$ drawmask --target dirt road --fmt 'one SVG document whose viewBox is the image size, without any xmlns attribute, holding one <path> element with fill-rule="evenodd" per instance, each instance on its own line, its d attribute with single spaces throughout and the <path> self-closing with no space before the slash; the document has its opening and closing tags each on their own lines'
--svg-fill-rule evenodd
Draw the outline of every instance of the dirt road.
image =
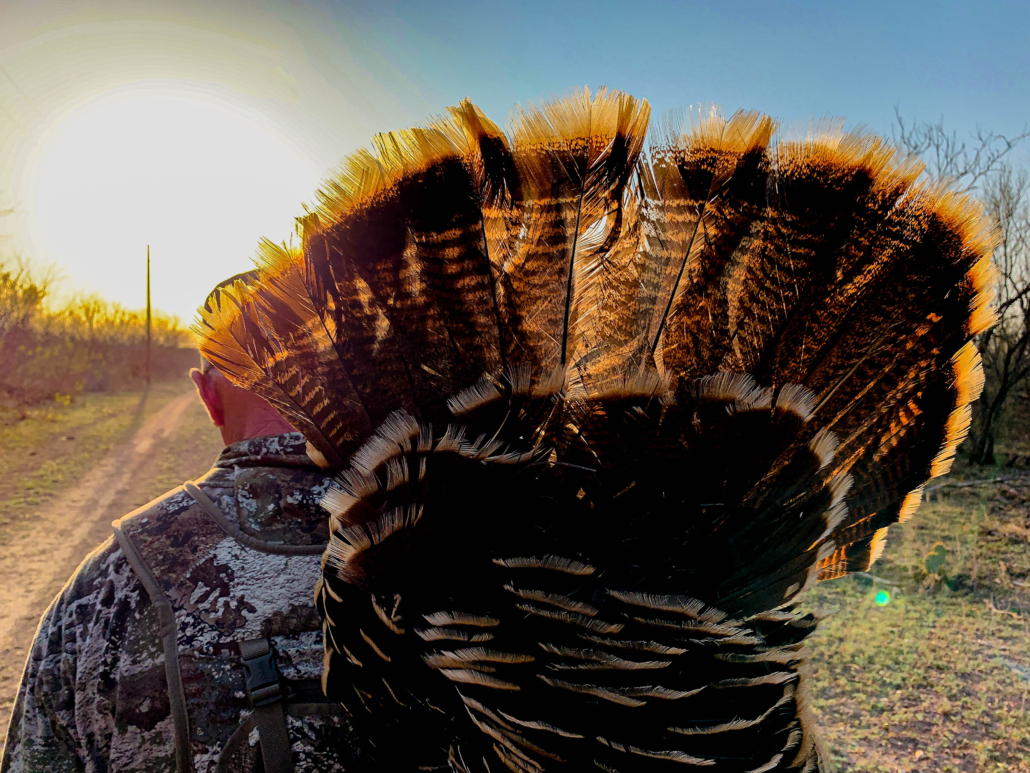
<svg viewBox="0 0 1030 773">
<path fill-rule="evenodd" d="M 111 535 L 111 522 L 145 503 L 182 480 L 199 475 L 208 468 L 221 445 L 194 395 L 184 390 L 131 430 L 129 436 L 100 459 L 91 470 L 57 501 L 20 520 L 16 528 L 5 530 L 0 558 L 0 753 L 3 745 L 21 670 L 39 618 L 82 559 Z"/>
</svg>

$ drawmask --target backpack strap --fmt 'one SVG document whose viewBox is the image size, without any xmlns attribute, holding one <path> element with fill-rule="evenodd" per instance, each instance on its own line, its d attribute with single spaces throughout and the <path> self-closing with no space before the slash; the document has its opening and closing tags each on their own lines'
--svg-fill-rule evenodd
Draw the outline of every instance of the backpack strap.
<svg viewBox="0 0 1030 773">
<path fill-rule="evenodd" d="M 340 715 L 342 707 L 321 695 L 320 680 L 289 681 L 281 678 L 274 660 L 274 651 L 268 639 L 255 639 L 239 643 L 240 661 L 246 672 L 247 690 L 253 709 L 223 748 L 215 768 L 218 773 L 226 770 L 235 752 L 246 743 L 251 732 L 258 729 L 265 773 L 293 773 L 294 769 L 285 716 Z M 193 773 L 190 726 L 178 655 L 177 626 L 171 602 L 160 586 L 153 572 L 129 536 L 121 527 L 121 519 L 112 523 L 115 538 L 127 561 L 146 591 L 157 613 L 163 650 L 170 711 L 173 721 L 176 764 L 176 773 Z M 190 480 L 182 486 L 190 496 L 225 533 L 241 545 L 264 553 L 282 555 L 321 555 L 325 549 L 318 545 L 288 545 L 263 541 L 244 532 L 224 515 L 210 497 Z"/>
<path fill-rule="evenodd" d="M 184 691 L 179 666 L 177 646 L 177 627 L 171 602 L 160 587 L 153 573 L 129 537 L 121 528 L 121 521 L 117 520 L 112 523 L 114 536 L 130 566 L 144 587 L 158 615 L 170 709 L 173 720 L 176 767 L 177 773 L 190 773 L 192 769 L 189 724 Z"/>
<path fill-rule="evenodd" d="M 258 730 L 265 773 L 293 773 L 294 769 L 286 721 L 286 716 L 281 679 L 275 660 L 275 652 L 267 637 L 240 642 L 239 647 L 241 662 L 245 670 L 247 693 L 253 707 L 253 726 Z"/>
<path fill-rule="evenodd" d="M 347 715 L 341 704 L 325 697 L 322 691 L 320 679 L 291 680 L 280 677 L 279 682 L 283 692 L 283 712 L 286 716 L 301 717 L 338 717 Z M 246 716 L 224 746 L 216 762 L 214 773 L 228 773 L 231 769 L 233 759 L 249 741 L 250 734 L 256 729 L 261 733 L 262 729 L 261 723 L 262 713 L 256 710 Z M 272 734 L 267 728 L 262 737 L 262 755 L 265 760 L 266 772 L 268 768 L 268 754 L 265 745 Z"/>
<path fill-rule="evenodd" d="M 246 689 L 254 711 L 240 726 L 223 749 L 216 765 L 216 771 L 224 771 L 238 748 L 254 729 L 258 730 L 265 773 L 293 773 L 294 769 L 286 721 L 288 710 L 284 689 L 288 689 L 286 680 L 282 679 L 275 662 L 275 652 L 267 637 L 239 642 L 240 660 L 246 675 Z M 185 491 L 226 534 L 238 543 L 248 548 L 269 554 L 293 556 L 321 555 L 325 548 L 319 545 L 290 545 L 264 541 L 246 533 L 228 519 L 212 499 L 191 480 L 182 484 Z M 321 700 L 309 698 L 295 707 L 298 714 L 329 714 L 337 712 L 325 705 L 329 702 L 322 695 Z"/>
</svg>

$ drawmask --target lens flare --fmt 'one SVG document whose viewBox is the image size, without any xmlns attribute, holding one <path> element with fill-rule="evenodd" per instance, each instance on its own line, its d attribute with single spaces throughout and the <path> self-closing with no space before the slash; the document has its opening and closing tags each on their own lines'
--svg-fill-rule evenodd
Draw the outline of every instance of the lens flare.
<svg viewBox="0 0 1030 773">
<path fill-rule="evenodd" d="M 288 239 L 293 230 L 293 220 L 316 187 L 320 174 L 303 154 L 246 107 L 178 90 L 140 87 L 99 97 L 68 117 L 55 131 L 39 161 L 35 200 L 29 205 L 37 220 L 42 244 L 39 254 L 61 265 L 73 285 L 81 286 L 134 309 L 143 304 L 142 262 L 148 243 L 153 253 L 154 305 L 189 321 L 209 288 L 226 276 L 248 269 L 259 238 Z"/>
<path fill-rule="evenodd" d="M 880 607 L 883 607 L 890 603 L 891 597 L 889 592 L 885 590 L 881 590 L 876 593 L 874 600 L 876 605 Z"/>
</svg>

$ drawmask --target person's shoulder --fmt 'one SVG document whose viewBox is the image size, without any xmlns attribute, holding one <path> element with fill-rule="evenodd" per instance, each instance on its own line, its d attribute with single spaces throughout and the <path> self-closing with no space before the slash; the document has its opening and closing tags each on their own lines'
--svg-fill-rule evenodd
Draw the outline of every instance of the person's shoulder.
<svg viewBox="0 0 1030 773">
<path fill-rule="evenodd" d="M 200 524 L 201 509 L 180 485 L 112 523 L 114 534 L 95 549 L 82 561 L 44 616 L 52 630 L 68 632 L 68 625 L 74 626 L 76 639 L 88 639 L 88 630 L 98 624 L 102 627 L 112 624 L 108 612 L 121 619 L 115 621 L 122 625 L 134 624 L 153 602 L 140 576 L 140 567 L 135 559 L 142 554 L 144 563 L 177 544 L 176 533 L 190 531 L 191 525 Z"/>
<path fill-rule="evenodd" d="M 84 605 L 101 605 L 106 596 L 116 593 L 124 595 L 125 585 L 134 583 L 135 577 L 130 573 L 119 545 L 110 537 L 90 552 L 76 569 L 54 601 L 46 614 L 57 620 L 66 610 L 77 610 L 78 615 L 82 616 Z"/>
<path fill-rule="evenodd" d="M 156 523 L 180 517 L 189 510 L 198 508 L 198 506 L 185 489 L 180 485 L 166 492 L 160 496 L 113 522 L 113 526 L 117 529 L 138 528 L 147 524 Z"/>
<path fill-rule="evenodd" d="M 181 485 L 115 522 L 119 538 L 161 582 L 166 591 L 186 580 L 197 567 L 209 563 L 217 552 L 219 561 L 235 564 L 248 561 L 267 562 L 267 554 L 245 550 L 242 545 L 225 547 L 225 541 L 234 539 L 224 530 L 227 524 L 258 540 L 291 544 L 320 544 L 327 540 L 325 517 L 319 504 L 329 480 L 323 471 L 311 465 L 293 464 L 291 458 L 259 458 L 237 453 L 233 458 L 224 453 L 216 466 L 194 483 L 207 497 L 222 517 L 214 517 Z"/>
<path fill-rule="evenodd" d="M 108 757 L 118 753 L 111 735 L 119 736 L 127 726 L 133 737 L 151 745 L 150 753 L 163 760 L 160 741 L 167 736 L 162 698 L 166 691 L 164 655 L 159 617 L 149 592 L 116 537 L 110 536 L 84 559 L 43 615 L 34 638 L 12 716 L 4 771 L 20 771 L 80 769 L 85 760 L 89 769 L 108 767 Z M 151 519 L 180 511 L 185 503 L 175 489 L 131 513 L 127 520 Z"/>
<path fill-rule="evenodd" d="M 195 564 L 199 557 L 224 538 L 225 534 L 206 514 L 184 487 L 180 485 L 113 522 L 116 542 L 136 573 L 146 575 L 155 574 L 159 579 L 174 583 Z M 196 482 L 210 496 L 232 488 L 233 471 L 214 469 Z"/>
<path fill-rule="evenodd" d="M 104 542 L 86 556 L 67 583 L 57 600 L 64 605 L 79 604 L 91 597 L 108 593 L 113 586 L 120 594 L 126 590 L 125 586 L 136 583 L 136 578 L 118 540 L 109 536 Z M 157 526 L 177 519 L 196 505 L 182 487 L 176 487 L 112 523 L 115 530 L 134 532 L 140 527 Z"/>
</svg>

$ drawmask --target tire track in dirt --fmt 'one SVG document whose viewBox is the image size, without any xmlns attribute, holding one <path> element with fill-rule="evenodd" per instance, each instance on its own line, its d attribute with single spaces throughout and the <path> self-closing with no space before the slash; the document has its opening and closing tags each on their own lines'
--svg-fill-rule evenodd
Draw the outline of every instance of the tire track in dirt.
<svg viewBox="0 0 1030 773">
<path fill-rule="evenodd" d="M 142 482 L 152 478 L 143 472 L 160 460 L 163 445 L 173 437 L 185 413 L 196 400 L 191 391 L 172 400 L 143 422 L 129 440 L 115 447 L 73 488 L 26 520 L 6 536 L 0 554 L 0 715 L 0 755 L 25 657 L 40 617 L 85 556 L 112 533 L 110 523 L 140 505 L 137 490 Z"/>
</svg>

